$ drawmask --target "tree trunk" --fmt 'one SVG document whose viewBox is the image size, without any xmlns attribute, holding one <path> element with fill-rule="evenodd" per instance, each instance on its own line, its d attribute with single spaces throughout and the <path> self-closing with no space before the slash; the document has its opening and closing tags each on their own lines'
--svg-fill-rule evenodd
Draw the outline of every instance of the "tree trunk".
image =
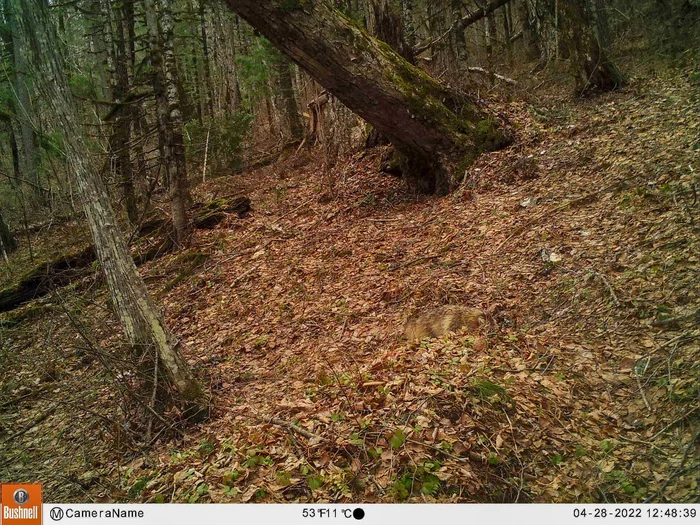
<svg viewBox="0 0 700 525">
<path fill-rule="evenodd" d="M 625 81 L 624 77 L 612 61 L 608 59 L 598 40 L 592 24 L 593 20 L 587 0 L 566 0 L 561 3 L 563 33 L 570 55 L 572 73 L 575 79 L 577 92 L 581 94 L 592 90 L 609 91 L 624 85 Z"/>
<path fill-rule="evenodd" d="M 159 137 L 165 170 L 167 176 L 175 242 L 178 247 L 186 246 L 191 230 L 186 211 L 186 203 L 189 198 L 187 183 L 186 161 L 183 138 L 183 124 L 178 89 L 176 62 L 173 45 L 173 26 L 169 0 L 143 0 L 151 45 L 151 59 L 154 72 L 153 81 L 158 119 Z"/>
<path fill-rule="evenodd" d="M 513 34 L 512 27 L 511 4 L 506 4 L 503 11 L 504 37 L 504 41 L 507 53 L 508 60 L 508 64 L 512 67 L 513 63 L 513 49 L 512 40 Z"/>
<path fill-rule="evenodd" d="M 119 229 L 106 186 L 94 167 L 94 161 L 86 144 L 76 108 L 70 92 L 58 46 L 55 29 L 48 20 L 48 7 L 44 0 L 26 0 L 22 5 L 23 21 L 31 42 L 36 64 L 40 72 L 42 96 L 65 135 L 64 149 L 69 166 L 76 179 L 97 254 L 106 276 L 110 294 L 126 335 L 132 346 L 134 359 L 148 358 L 156 367 L 164 369 L 166 376 L 174 386 L 186 408 L 186 414 L 195 417 L 202 417 L 204 413 L 202 408 L 203 394 L 200 386 L 189 369 L 176 340 L 168 330 L 129 254 L 125 240 Z"/>
<path fill-rule="evenodd" d="M 495 67 L 493 52 L 494 43 L 496 40 L 496 26 L 494 13 L 491 11 L 486 15 L 485 34 L 485 43 L 488 68 L 489 84 L 492 88 L 495 84 Z"/>
<path fill-rule="evenodd" d="M 529 1 L 531 0 L 522 0 L 519 4 L 519 13 L 523 27 L 523 31 L 525 46 L 525 52 L 529 58 L 534 58 L 541 57 L 542 53 L 540 49 L 538 35 L 536 14 L 533 9 L 530 8 Z"/>
<path fill-rule="evenodd" d="M 402 171 L 410 185 L 418 191 L 445 193 L 457 186 L 468 166 L 483 152 L 498 149 L 508 143 L 508 138 L 492 118 L 482 111 L 474 100 L 464 94 L 449 90 L 423 72 L 407 62 L 387 45 L 371 37 L 327 2 L 291 2 L 284 0 L 261 2 L 257 0 L 226 0 L 229 6 L 293 60 L 308 71 L 316 80 L 348 107 L 389 138 L 400 154 Z"/>
<path fill-rule="evenodd" d="M 131 58 L 127 41 L 131 32 L 127 25 L 129 21 L 125 6 L 116 9 L 113 4 L 106 7 L 109 16 L 111 33 L 109 39 L 113 45 L 109 46 L 113 71 L 109 71 L 112 75 L 112 91 L 115 101 L 123 104 L 115 117 L 110 144 L 110 154 L 114 160 L 114 165 L 129 221 L 132 226 L 138 224 L 138 210 L 131 157 L 131 131 L 133 116 L 133 106 L 131 102 L 124 103 L 132 85 L 129 76 L 129 63 Z"/>
<path fill-rule="evenodd" d="M 276 66 L 278 77 L 279 90 L 285 115 L 289 126 L 290 137 L 294 140 L 301 140 L 304 135 L 304 129 L 299 114 L 292 80 L 291 65 L 286 58 L 276 53 Z"/>
<path fill-rule="evenodd" d="M 11 233 L 1 214 L 0 215 L 0 247 L 2 250 L 3 256 L 7 257 L 6 256 L 17 248 L 17 244 L 15 239 Z"/>
<path fill-rule="evenodd" d="M 401 6 L 399 0 L 370 0 L 370 14 L 368 28 L 371 34 L 380 40 L 388 44 L 408 62 L 415 65 L 415 59 L 412 48 L 408 45 L 405 39 L 404 29 Z"/>
<path fill-rule="evenodd" d="M 45 195 L 43 193 L 37 165 L 37 152 L 35 131 L 32 122 L 33 112 L 30 98 L 29 77 L 26 67 L 23 45 L 23 41 L 27 39 L 29 35 L 24 35 L 16 21 L 16 3 L 9 0 L 4 0 L 4 11 L 7 27 L 4 40 L 7 46 L 13 72 L 12 85 L 15 95 L 12 99 L 15 115 L 19 124 L 22 153 L 21 169 L 28 182 L 37 201 L 42 206 L 46 205 Z"/>
<path fill-rule="evenodd" d="M 609 19 L 607 11 L 606 0 L 594 0 L 596 28 L 599 44 L 607 53 L 610 43 L 610 30 Z"/>
<path fill-rule="evenodd" d="M 206 100 L 206 104 L 210 118 L 214 115 L 213 107 L 213 88 L 211 78 L 211 72 L 209 47 L 206 26 L 205 6 L 203 0 L 199 0 L 199 9 L 201 41 L 203 57 L 203 67 L 205 88 Z"/>
</svg>

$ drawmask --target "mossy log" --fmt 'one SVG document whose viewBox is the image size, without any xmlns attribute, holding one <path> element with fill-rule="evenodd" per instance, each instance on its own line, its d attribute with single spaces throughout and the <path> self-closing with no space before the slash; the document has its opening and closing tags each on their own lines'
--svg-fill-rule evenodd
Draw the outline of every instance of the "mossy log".
<svg viewBox="0 0 700 525">
<path fill-rule="evenodd" d="M 193 223 L 196 229 L 211 229 L 221 222 L 230 214 L 236 214 L 239 218 L 243 218 L 250 210 L 250 198 L 243 196 L 230 197 L 213 200 L 206 203 L 198 203 L 193 206 Z"/>
<path fill-rule="evenodd" d="M 41 263 L 30 270 L 15 284 L 0 290 L 0 312 L 10 311 L 27 302 L 46 295 L 54 289 L 67 285 L 76 280 L 86 276 L 92 271 L 92 265 L 96 258 L 96 254 L 92 245 L 77 252 L 69 254 L 62 254 L 51 261 Z M 217 199 L 206 203 L 197 203 L 192 207 L 194 227 L 200 229 L 210 229 L 223 220 L 230 214 L 236 214 L 239 218 L 245 216 L 250 209 L 250 199 L 242 196 Z M 137 266 L 166 254 L 173 249 L 174 243 L 170 233 L 172 229 L 170 220 L 154 218 L 144 223 L 139 231 L 139 238 L 153 233 L 153 241 L 133 256 Z"/>
<path fill-rule="evenodd" d="M 25 274 L 18 283 L 0 290 L 0 312 L 9 311 L 28 301 L 45 295 L 55 288 L 64 286 L 85 274 L 85 269 L 91 265 L 96 256 L 93 245 L 74 253 L 61 255 L 51 261 L 41 263 Z"/>
</svg>

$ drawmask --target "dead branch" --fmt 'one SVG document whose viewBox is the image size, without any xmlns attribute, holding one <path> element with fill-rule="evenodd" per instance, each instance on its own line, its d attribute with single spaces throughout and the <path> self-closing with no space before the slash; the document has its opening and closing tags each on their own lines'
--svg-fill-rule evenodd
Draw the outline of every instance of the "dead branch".
<svg viewBox="0 0 700 525">
<path fill-rule="evenodd" d="M 502 81 L 511 85 L 516 85 L 517 81 L 499 74 L 497 73 L 493 73 L 480 67 L 473 66 L 466 69 L 470 72 L 477 73 L 487 76 L 492 76 Z"/>
<path fill-rule="evenodd" d="M 270 418 L 269 422 L 274 424 L 280 426 L 284 427 L 291 431 L 298 433 L 303 436 L 312 439 L 321 440 L 321 438 L 315 434 L 289 422 L 276 418 Z"/>
</svg>

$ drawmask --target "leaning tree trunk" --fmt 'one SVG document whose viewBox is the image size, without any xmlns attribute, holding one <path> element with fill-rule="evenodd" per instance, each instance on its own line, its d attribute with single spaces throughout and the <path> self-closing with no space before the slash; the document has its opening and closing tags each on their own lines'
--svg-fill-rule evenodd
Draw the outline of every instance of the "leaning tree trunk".
<svg viewBox="0 0 700 525">
<path fill-rule="evenodd" d="M 371 124 L 392 142 L 400 154 L 402 171 L 411 186 L 420 191 L 446 193 L 458 184 L 466 168 L 483 152 L 497 149 L 508 143 L 508 138 L 492 118 L 479 108 L 476 101 L 464 94 L 451 91 L 405 60 L 387 45 L 375 39 L 332 6 L 329 1 L 249 0 L 226 0 L 228 6 L 246 20 L 348 107 Z"/>
<path fill-rule="evenodd" d="M 75 176 L 99 260 L 105 273 L 110 294 L 126 335 L 134 350 L 134 357 L 143 357 L 145 352 L 155 351 L 154 365 L 163 368 L 167 377 L 175 387 L 186 408 L 186 415 L 200 417 L 205 413 L 202 409 L 203 392 L 187 365 L 177 342 L 168 330 L 129 254 L 125 240 L 118 228 L 116 217 L 104 182 L 99 175 L 84 138 L 85 134 L 78 119 L 78 113 L 70 93 L 62 58 L 59 54 L 55 29 L 48 20 L 48 7 L 44 0 L 27 0 L 22 2 L 23 20 L 30 37 L 35 60 L 40 73 L 42 94 L 46 103 L 61 126 L 64 138 L 64 149 L 70 170 Z"/>
<path fill-rule="evenodd" d="M 563 35 L 570 54 L 572 73 L 575 79 L 577 92 L 582 94 L 591 90 L 608 91 L 620 87 L 625 83 L 624 77 L 612 61 L 608 58 L 597 37 L 593 24 L 593 20 L 587 0 L 567 0 L 561 3 Z"/>
</svg>

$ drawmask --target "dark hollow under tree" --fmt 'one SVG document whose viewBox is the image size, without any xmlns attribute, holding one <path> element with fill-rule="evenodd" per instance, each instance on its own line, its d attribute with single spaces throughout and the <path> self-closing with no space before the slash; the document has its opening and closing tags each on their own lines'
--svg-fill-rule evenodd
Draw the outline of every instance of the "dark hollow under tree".
<svg viewBox="0 0 700 525">
<path fill-rule="evenodd" d="M 387 44 L 376 39 L 326 1 L 292 0 L 226 0 L 227 5 L 267 38 L 279 49 L 302 67 L 331 93 L 390 140 L 398 152 L 402 171 L 410 186 L 421 192 L 445 194 L 460 182 L 466 169 L 482 152 L 496 150 L 508 144 L 510 139 L 494 118 L 485 112 L 474 99 L 463 93 L 450 90 L 405 60 Z"/>
</svg>

